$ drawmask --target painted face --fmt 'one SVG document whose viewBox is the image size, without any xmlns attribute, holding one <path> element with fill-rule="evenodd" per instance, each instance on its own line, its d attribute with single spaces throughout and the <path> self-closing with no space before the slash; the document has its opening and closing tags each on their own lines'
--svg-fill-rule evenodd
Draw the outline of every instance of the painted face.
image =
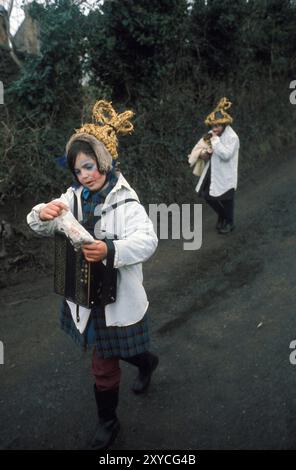
<svg viewBox="0 0 296 470">
<path fill-rule="evenodd" d="M 95 160 L 89 156 L 81 152 L 77 156 L 74 169 L 76 176 L 78 180 L 83 186 L 88 188 L 91 191 L 97 191 L 101 189 L 104 185 L 106 180 L 106 175 L 99 172 L 97 166 L 97 164 Z"/>
<path fill-rule="evenodd" d="M 220 135 L 222 134 L 224 130 L 224 126 L 220 124 L 215 124 L 217 125 L 213 125 L 212 128 L 213 133 L 218 136 L 222 136 Z"/>
</svg>

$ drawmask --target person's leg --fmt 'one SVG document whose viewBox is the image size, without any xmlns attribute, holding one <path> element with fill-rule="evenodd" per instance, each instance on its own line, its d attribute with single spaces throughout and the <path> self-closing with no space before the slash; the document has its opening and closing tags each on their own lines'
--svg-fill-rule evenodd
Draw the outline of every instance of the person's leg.
<svg viewBox="0 0 296 470">
<path fill-rule="evenodd" d="M 131 389 L 137 394 L 143 393 L 149 386 L 151 379 L 152 373 L 156 368 L 159 362 L 158 357 L 152 353 L 147 351 L 140 354 L 130 357 L 125 358 L 121 358 L 121 359 L 138 367 L 139 371 L 138 375 Z"/>
<path fill-rule="evenodd" d="M 223 206 L 225 214 L 225 217 L 226 223 L 231 224 L 235 223 L 234 222 L 234 200 L 232 199 L 227 200 L 223 201 Z"/>
<path fill-rule="evenodd" d="M 205 200 L 210 207 L 219 215 L 217 216 L 222 216 L 224 215 L 223 208 L 222 204 L 218 200 L 212 199 L 209 197 L 205 197 Z"/>
<path fill-rule="evenodd" d="M 210 191 L 211 175 L 211 166 L 209 166 L 207 174 L 206 174 L 200 190 L 200 195 L 206 202 L 216 213 L 218 217 L 216 225 L 216 229 L 218 230 L 223 226 L 224 222 L 224 215 L 223 208 L 219 200 L 216 199 L 210 196 L 209 191 Z"/>
<path fill-rule="evenodd" d="M 217 213 L 218 217 L 216 225 L 216 229 L 219 230 L 224 224 L 225 213 L 224 210 L 223 206 L 220 200 L 219 200 L 212 198 L 207 194 L 205 194 L 204 197 L 205 200 L 210 207 Z"/>
<path fill-rule="evenodd" d="M 119 431 L 119 422 L 116 413 L 118 403 L 120 379 L 121 373 L 119 365 L 119 358 L 102 358 L 97 355 L 96 349 L 94 349 L 92 363 L 92 371 L 95 379 L 94 390 L 98 415 L 98 425 L 91 446 L 94 449 L 106 449 L 112 444 Z"/>
<path fill-rule="evenodd" d="M 229 233 L 230 232 L 234 229 L 234 196 L 230 199 L 224 200 L 222 201 L 224 213 L 225 215 L 225 223 L 223 227 L 219 230 L 220 233 L 225 234 Z"/>
<path fill-rule="evenodd" d="M 121 372 L 119 364 L 119 357 L 104 358 L 100 357 L 97 353 L 95 348 L 94 348 L 92 360 L 92 371 L 95 379 L 96 387 L 99 391 L 104 391 L 114 389 L 118 389 L 120 384 Z"/>
</svg>

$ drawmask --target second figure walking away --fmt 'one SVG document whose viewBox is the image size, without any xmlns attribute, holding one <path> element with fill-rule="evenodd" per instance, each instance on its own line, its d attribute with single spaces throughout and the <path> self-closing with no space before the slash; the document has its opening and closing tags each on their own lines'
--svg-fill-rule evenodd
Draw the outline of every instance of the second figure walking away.
<svg viewBox="0 0 296 470">
<path fill-rule="evenodd" d="M 217 215 L 216 229 L 221 234 L 227 234 L 234 230 L 234 198 L 237 187 L 238 172 L 239 140 L 238 136 L 230 125 L 233 121 L 231 116 L 225 111 L 233 104 L 226 98 L 222 98 L 212 113 L 207 116 L 205 124 L 210 127 L 209 131 L 204 137 L 200 139 L 188 157 L 189 164 L 193 167 L 193 173 L 200 177 L 195 191 L 210 205 Z"/>
</svg>

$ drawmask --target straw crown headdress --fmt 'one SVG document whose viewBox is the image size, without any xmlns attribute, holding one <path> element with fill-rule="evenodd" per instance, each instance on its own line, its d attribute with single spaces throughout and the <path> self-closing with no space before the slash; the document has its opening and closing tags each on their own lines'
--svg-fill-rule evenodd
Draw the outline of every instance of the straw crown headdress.
<svg viewBox="0 0 296 470">
<path fill-rule="evenodd" d="M 224 98 L 221 98 L 213 112 L 209 114 L 205 120 L 205 124 L 210 126 L 218 124 L 231 124 L 233 121 L 232 117 L 225 111 L 230 108 L 232 104 L 226 97 L 222 97 Z"/>
<path fill-rule="evenodd" d="M 129 110 L 122 113 L 116 113 L 112 105 L 112 102 L 108 102 L 104 100 L 99 100 L 94 105 L 92 113 L 93 123 L 84 124 L 80 129 L 75 130 L 76 134 L 88 134 L 93 136 L 98 140 L 102 142 L 111 155 L 113 159 L 117 159 L 118 155 L 117 151 L 118 143 L 117 134 L 128 134 L 132 132 L 134 127 L 130 120 L 134 116 L 133 112 Z"/>
</svg>

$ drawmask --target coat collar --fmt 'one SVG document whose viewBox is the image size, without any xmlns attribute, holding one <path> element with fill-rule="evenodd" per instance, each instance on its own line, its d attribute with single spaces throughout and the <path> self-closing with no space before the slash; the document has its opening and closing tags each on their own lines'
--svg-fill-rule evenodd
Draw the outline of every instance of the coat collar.
<svg viewBox="0 0 296 470">
<path fill-rule="evenodd" d="M 125 188 L 131 191 L 132 189 L 130 185 L 121 173 L 120 173 L 118 177 L 118 181 L 117 182 L 110 192 L 109 194 L 112 194 L 118 191 L 122 188 Z M 80 197 L 82 192 L 84 188 L 82 185 L 77 186 L 79 187 L 72 186 L 73 190 L 78 197 Z"/>
</svg>

